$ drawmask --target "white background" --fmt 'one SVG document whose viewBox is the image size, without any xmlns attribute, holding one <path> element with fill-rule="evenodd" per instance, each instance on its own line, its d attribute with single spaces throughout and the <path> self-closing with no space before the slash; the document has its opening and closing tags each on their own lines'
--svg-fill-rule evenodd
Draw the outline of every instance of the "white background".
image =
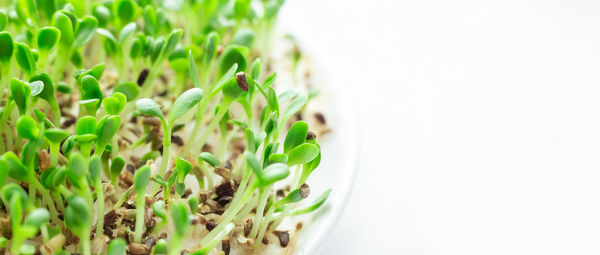
<svg viewBox="0 0 600 255">
<path fill-rule="evenodd" d="M 321 254 L 600 254 L 600 1 L 510 1 L 288 0 L 282 15 L 282 23 L 327 54 L 332 69 L 341 74 L 349 89 L 354 90 L 359 108 L 361 135 L 360 170 L 346 211 L 321 249 Z"/>
</svg>

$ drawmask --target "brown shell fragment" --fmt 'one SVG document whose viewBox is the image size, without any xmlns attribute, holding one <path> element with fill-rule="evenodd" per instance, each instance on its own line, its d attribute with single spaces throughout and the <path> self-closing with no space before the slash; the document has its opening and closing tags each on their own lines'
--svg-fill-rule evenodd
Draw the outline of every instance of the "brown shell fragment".
<svg viewBox="0 0 600 255">
<path fill-rule="evenodd" d="M 150 250 L 150 248 L 144 244 L 137 243 L 133 243 L 133 242 L 128 245 L 128 249 L 131 254 L 138 255 L 142 255 L 149 254 Z"/>
</svg>

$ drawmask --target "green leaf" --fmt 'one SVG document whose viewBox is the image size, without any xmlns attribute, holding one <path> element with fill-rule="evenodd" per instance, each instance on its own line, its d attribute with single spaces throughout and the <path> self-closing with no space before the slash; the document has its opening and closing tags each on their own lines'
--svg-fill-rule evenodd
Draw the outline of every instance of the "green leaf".
<svg viewBox="0 0 600 255">
<path fill-rule="evenodd" d="M 70 18 L 63 12 L 56 12 L 54 15 L 54 26 L 60 30 L 60 44 L 61 44 L 65 47 L 70 47 L 73 43 L 75 37 L 74 33 L 73 24 Z"/>
<path fill-rule="evenodd" d="M 260 179 L 263 174 L 263 171 L 258 160 L 255 156 L 255 155 L 247 151 L 245 153 L 244 151 L 244 156 L 248 165 L 259 179 Z"/>
<path fill-rule="evenodd" d="M 91 16 L 86 16 L 79 22 L 76 31 L 74 41 L 74 45 L 77 49 L 78 48 L 84 45 L 91 39 L 94 34 L 95 31 L 98 26 L 98 21 L 95 17 Z"/>
<path fill-rule="evenodd" d="M 22 116 L 21 116 L 17 122 L 17 132 L 19 136 L 28 140 L 34 140 L 39 136 L 40 130 L 36 122 L 32 117 L 26 115 Z"/>
<path fill-rule="evenodd" d="M 198 161 L 204 161 L 210 164 L 211 166 L 216 167 L 221 165 L 220 161 L 211 153 L 209 152 L 203 152 L 199 154 Z"/>
<path fill-rule="evenodd" d="M 157 117 L 160 119 L 164 121 L 164 117 L 162 112 L 159 107 L 154 100 L 147 98 L 143 98 L 136 101 L 136 106 L 139 111 L 145 114 Z"/>
<path fill-rule="evenodd" d="M 193 196 L 188 199 L 188 204 L 190 208 L 190 212 L 193 214 L 196 214 L 197 210 L 198 212 L 199 201 L 197 197 Z"/>
<path fill-rule="evenodd" d="M 124 94 L 119 92 L 115 92 L 111 97 L 106 98 L 103 102 L 105 109 L 109 115 L 118 115 L 124 108 L 127 102 L 127 98 Z"/>
<path fill-rule="evenodd" d="M 26 112 L 31 91 L 30 87 L 24 82 L 20 80 L 15 78 L 11 78 L 10 83 L 10 89 L 11 95 L 17 106 L 19 110 L 20 115 L 24 115 Z"/>
<path fill-rule="evenodd" d="M 260 75 L 261 69 L 261 67 L 262 63 L 260 58 L 257 58 L 253 63 L 251 69 L 251 76 L 254 80 L 258 80 Z"/>
<path fill-rule="evenodd" d="M 30 47 L 22 43 L 16 43 L 16 51 L 15 55 L 17 63 L 24 72 L 29 76 L 35 74 L 36 70 L 36 64 L 32 53 Z"/>
<path fill-rule="evenodd" d="M 196 65 L 193 54 L 192 55 L 192 50 L 189 50 L 188 54 L 188 58 L 190 69 L 189 67 L 190 75 L 191 79 L 192 77 L 193 84 L 195 88 L 200 88 L 201 85 L 200 80 L 198 76 L 197 66 Z"/>
<path fill-rule="evenodd" d="M 266 78 L 262 85 L 263 90 L 264 89 L 271 86 L 275 81 L 277 77 L 277 73 L 274 73 L 272 74 Z"/>
<path fill-rule="evenodd" d="M 121 24 L 126 24 L 131 22 L 134 21 L 138 13 L 138 7 L 136 3 L 132 0 L 118 0 L 114 1 L 112 6 L 113 10 L 113 14 L 115 14 L 115 16 L 119 18 Z"/>
<path fill-rule="evenodd" d="M 119 156 L 113 158 L 110 168 L 111 177 L 114 178 L 118 177 L 125 165 L 125 159 Z"/>
<path fill-rule="evenodd" d="M 176 199 L 170 207 L 171 217 L 173 221 L 174 229 L 174 233 L 176 237 L 183 238 L 186 234 L 188 227 L 189 229 L 190 222 L 188 217 L 188 213 L 187 206 Z"/>
<path fill-rule="evenodd" d="M 137 26 L 135 22 L 132 22 L 123 27 L 119 33 L 118 43 L 122 45 L 126 41 L 128 37 L 134 33 L 137 28 Z"/>
<path fill-rule="evenodd" d="M 153 203 L 152 208 L 155 215 L 159 217 L 163 220 L 168 220 L 167 217 L 168 217 L 167 212 L 165 208 L 165 204 L 164 200 L 160 200 Z"/>
<path fill-rule="evenodd" d="M 134 182 L 135 188 L 138 193 L 145 193 L 145 190 L 150 180 L 150 166 L 146 165 L 144 165 L 135 172 L 134 178 Z"/>
<path fill-rule="evenodd" d="M 52 129 L 48 129 L 44 130 L 44 137 L 50 142 L 55 144 L 59 144 L 60 143 L 67 138 L 70 134 L 68 131 L 62 129 L 54 128 L 50 128 Z"/>
<path fill-rule="evenodd" d="M 260 178 L 259 179 L 260 185 L 264 187 L 272 184 L 278 181 L 285 179 L 290 173 L 289 167 L 285 164 L 281 163 L 275 163 L 266 167 L 263 171 L 262 177 Z"/>
<path fill-rule="evenodd" d="M 331 192 L 331 189 L 329 189 L 325 192 L 314 201 L 311 205 L 304 208 L 297 209 L 291 212 L 290 215 L 293 216 L 309 213 L 314 211 L 323 205 L 327 199 Z"/>
<path fill-rule="evenodd" d="M 288 107 L 285 112 L 282 119 L 285 120 L 289 119 L 291 117 L 299 111 L 306 104 L 308 100 L 308 96 L 306 95 L 300 95 L 293 100 Z"/>
<path fill-rule="evenodd" d="M 88 165 L 89 173 L 92 180 L 95 183 L 100 177 L 101 172 L 102 168 L 102 163 L 101 159 L 99 155 L 93 155 L 90 159 Z"/>
<path fill-rule="evenodd" d="M 299 164 L 304 164 L 309 162 L 316 158 L 319 154 L 320 150 L 316 145 L 309 143 L 305 143 L 294 148 L 289 152 L 289 156 L 287 164 L 291 166 Z"/>
<path fill-rule="evenodd" d="M 224 51 L 221 55 L 220 60 L 219 70 L 219 74 L 223 74 L 234 64 L 238 65 L 236 72 L 244 71 L 246 69 L 247 63 L 245 56 L 248 54 L 249 50 L 242 46 L 229 45 Z"/>
<path fill-rule="evenodd" d="M 5 30 L 8 25 L 9 19 L 8 20 L 8 15 L 5 10 L 0 10 L 0 30 Z"/>
<path fill-rule="evenodd" d="M 210 32 L 207 36 L 205 40 L 204 47 L 204 52 L 203 61 L 205 66 L 206 66 L 212 62 L 215 58 L 217 54 L 219 42 L 219 37 L 218 33 L 214 32 Z"/>
<path fill-rule="evenodd" d="M 56 47 L 59 41 L 61 33 L 59 32 L 61 31 L 54 27 L 43 27 L 45 28 L 40 28 L 37 33 L 37 39 L 36 39 L 38 47 L 41 51 L 47 52 L 51 51 L 54 47 Z"/>
<path fill-rule="evenodd" d="M 222 91 L 224 96 L 230 99 L 235 99 L 241 96 L 244 92 L 240 87 L 237 82 L 236 78 L 231 78 L 225 84 Z"/>
<path fill-rule="evenodd" d="M 95 16 L 98 21 L 98 26 L 101 27 L 106 27 L 107 25 L 110 21 L 111 15 L 110 11 L 106 6 L 102 5 L 98 5 L 92 10 L 92 14 Z"/>
<path fill-rule="evenodd" d="M 9 172 L 9 164 L 5 159 L 1 158 L 0 159 L 0 187 L 5 185 Z"/>
<path fill-rule="evenodd" d="M 75 195 L 68 199 L 68 205 L 65 211 L 65 225 L 76 235 L 81 238 L 88 238 L 84 236 L 90 227 L 91 223 L 91 210 L 85 200 L 79 196 Z"/>
<path fill-rule="evenodd" d="M 2 200 L 4 201 L 5 205 L 10 205 L 13 197 L 20 198 L 21 202 L 21 204 L 26 204 L 31 202 L 28 199 L 27 194 L 22 187 L 15 183 L 8 183 L 2 187 L 1 196 L 2 194 Z M 18 214 L 18 215 L 13 215 L 12 211 L 11 214 L 11 218 L 15 217 L 14 218 L 19 220 L 12 221 L 15 222 L 20 222 L 22 218 L 22 212 L 19 211 L 14 214 Z"/>
<path fill-rule="evenodd" d="M 121 83 L 120 83 L 114 88 L 113 93 L 119 92 L 124 94 L 127 98 L 127 102 L 130 102 L 134 100 L 138 97 L 140 93 L 139 88 L 137 84 L 133 82 L 123 82 Z"/>
<path fill-rule="evenodd" d="M 280 200 L 274 203 L 276 204 L 272 205 L 275 207 L 273 208 L 280 208 L 285 205 L 288 204 L 292 203 L 296 203 L 302 200 L 303 198 L 300 189 L 296 189 L 292 191 L 291 191 L 287 196 Z"/>
<path fill-rule="evenodd" d="M 177 98 L 174 103 L 169 114 L 169 123 L 170 125 L 177 119 L 183 115 L 200 101 L 202 97 L 202 90 L 199 88 L 193 88 L 186 91 Z"/>
<path fill-rule="evenodd" d="M 177 175 L 178 181 L 179 183 L 183 183 L 186 175 L 191 171 L 192 167 L 192 166 L 189 162 L 182 158 L 177 158 L 176 161 L 176 166 L 175 171 Z"/>
<path fill-rule="evenodd" d="M 185 73 L 189 66 L 189 62 L 188 58 L 187 53 L 182 47 L 176 47 L 176 49 L 170 54 L 168 58 L 169 64 L 173 70 L 177 73 Z"/>
<path fill-rule="evenodd" d="M 25 225 L 29 225 L 38 228 L 43 224 L 45 224 L 49 221 L 50 217 L 50 214 L 46 208 L 36 208 L 28 214 L 23 223 Z"/>
<path fill-rule="evenodd" d="M 13 54 L 14 45 L 12 36 L 9 32 L 3 31 L 4 32 L 0 32 L 0 63 L 2 63 L 2 65 L 7 65 L 9 64 Z"/>
<path fill-rule="evenodd" d="M 166 44 L 163 45 L 161 49 L 160 53 L 158 57 L 162 59 L 165 57 L 170 55 L 175 49 L 180 40 L 183 33 L 184 32 L 180 29 L 175 29 L 168 36 Z"/>
<path fill-rule="evenodd" d="M 274 153 L 269 156 L 268 161 L 269 164 L 278 163 L 287 163 L 288 159 L 288 156 L 285 154 Z"/>
<path fill-rule="evenodd" d="M 30 173 L 17 156 L 13 152 L 9 151 L 10 152 L 6 152 L 3 156 L 4 160 L 9 164 L 9 176 L 15 180 L 24 181 L 30 176 Z"/>
<path fill-rule="evenodd" d="M 96 32 L 105 38 L 104 43 L 104 48 L 107 54 L 111 56 L 115 56 L 118 50 L 119 45 L 118 47 L 117 41 L 113 34 L 109 31 L 105 29 L 100 28 L 96 29 Z"/>
<path fill-rule="evenodd" d="M 126 243 L 124 239 L 119 237 L 120 238 L 113 239 L 109 244 L 107 250 L 107 255 L 125 255 L 126 253 L 127 244 Z"/>
<path fill-rule="evenodd" d="M 307 123 L 303 121 L 298 121 L 292 125 L 289 130 L 286 136 L 284 143 L 284 153 L 287 154 L 295 147 L 300 145 L 305 142 L 308 132 L 309 127 Z"/>
<path fill-rule="evenodd" d="M 81 95 L 82 100 L 97 99 L 99 100 L 98 105 L 100 104 L 103 98 L 103 96 L 102 91 L 98 82 L 96 78 L 90 75 L 85 75 L 81 78 L 81 82 L 82 97 Z"/>
<path fill-rule="evenodd" d="M 44 73 L 39 74 L 35 75 L 30 79 L 32 86 L 35 81 L 39 81 L 43 83 L 43 87 L 42 91 L 38 94 L 37 95 L 38 97 L 43 99 L 50 103 L 52 103 L 56 101 L 54 94 L 54 88 L 53 84 L 49 75 Z"/>
<path fill-rule="evenodd" d="M 73 153 L 69 158 L 68 168 L 68 172 L 69 182 L 73 181 L 76 182 L 71 184 L 78 184 L 80 179 L 80 178 L 84 177 L 87 170 L 84 157 L 79 153 Z"/>
<path fill-rule="evenodd" d="M 244 46 L 247 48 L 252 48 L 255 39 L 255 35 L 252 29 L 241 29 L 237 31 L 232 40 L 232 44 Z"/>
<path fill-rule="evenodd" d="M 277 97 L 275 92 L 273 88 L 272 87 L 268 87 L 267 90 L 267 102 L 269 109 L 273 112 L 279 113 L 279 106 Z"/>
<path fill-rule="evenodd" d="M 84 116 L 77 121 L 75 131 L 77 135 L 91 134 L 95 134 L 96 132 L 96 118 L 95 118 L 91 116 Z"/>
</svg>

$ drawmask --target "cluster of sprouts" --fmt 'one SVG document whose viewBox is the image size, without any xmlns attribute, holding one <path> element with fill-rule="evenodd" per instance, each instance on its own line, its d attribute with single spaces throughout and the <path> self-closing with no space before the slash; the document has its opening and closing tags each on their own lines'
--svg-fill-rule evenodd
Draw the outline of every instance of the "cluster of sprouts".
<svg viewBox="0 0 600 255">
<path fill-rule="evenodd" d="M 305 208 L 297 205 L 311 193 L 306 181 L 321 161 L 321 149 L 307 123 L 297 119 L 312 97 L 292 90 L 277 94 L 275 87 L 276 73 L 269 74 L 271 40 L 276 17 L 283 0 L 102 0 L 16 0 L 0 8 L 0 229 L 0 250 L 12 254 L 170 254 L 209 254 L 217 250 L 226 254 L 237 244 L 240 251 L 257 252 L 264 246 L 266 233 L 283 233 L 278 228 L 287 217 L 309 213 L 320 207 L 327 198 L 329 190 Z M 280 234 L 281 245 L 286 246 L 290 236 Z"/>
</svg>

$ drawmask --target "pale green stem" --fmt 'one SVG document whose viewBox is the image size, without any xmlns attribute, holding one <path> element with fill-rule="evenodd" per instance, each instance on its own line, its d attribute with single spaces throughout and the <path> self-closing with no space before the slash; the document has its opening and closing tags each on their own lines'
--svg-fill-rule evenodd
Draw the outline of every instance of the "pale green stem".
<svg viewBox="0 0 600 255">
<path fill-rule="evenodd" d="M 96 238 L 101 238 L 101 237 L 103 233 L 104 210 L 105 212 L 104 205 L 104 192 L 102 188 L 102 182 L 100 178 L 97 179 L 95 185 L 95 189 L 97 197 L 97 211 L 98 217 L 96 227 Z"/>
<path fill-rule="evenodd" d="M 214 130 L 218 124 L 219 122 L 224 116 L 227 112 L 230 105 L 231 105 L 232 101 L 225 98 L 222 103 L 217 113 L 211 121 L 208 126 L 201 135 L 194 145 L 195 146 L 192 152 L 192 155 L 195 155 L 199 153 L 209 136 Z"/>
<path fill-rule="evenodd" d="M 134 242 L 139 243 L 141 243 L 144 225 L 145 195 L 144 193 L 138 193 L 136 199 L 136 220 L 134 238 Z"/>
</svg>

